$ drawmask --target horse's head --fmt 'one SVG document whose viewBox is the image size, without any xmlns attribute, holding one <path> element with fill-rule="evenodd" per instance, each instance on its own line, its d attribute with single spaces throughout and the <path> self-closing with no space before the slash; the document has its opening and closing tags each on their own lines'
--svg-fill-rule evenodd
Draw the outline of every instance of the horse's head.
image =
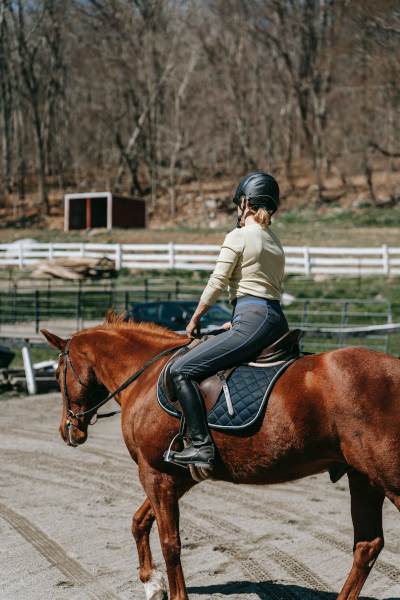
<svg viewBox="0 0 400 600">
<path fill-rule="evenodd" d="M 79 343 L 77 338 L 63 339 L 43 328 L 42 333 L 50 345 L 59 351 L 59 359 L 56 374 L 63 400 L 63 407 L 59 431 L 64 441 L 71 446 L 76 446 L 85 442 L 87 438 L 88 426 L 94 413 L 91 409 L 101 397 L 105 395 L 106 390 L 97 380 L 93 369 L 84 350 Z"/>
</svg>

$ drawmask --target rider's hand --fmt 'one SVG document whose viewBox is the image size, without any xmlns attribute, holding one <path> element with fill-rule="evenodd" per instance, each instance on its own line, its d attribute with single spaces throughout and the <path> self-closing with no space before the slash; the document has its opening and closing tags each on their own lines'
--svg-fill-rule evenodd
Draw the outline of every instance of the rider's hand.
<svg viewBox="0 0 400 600">
<path fill-rule="evenodd" d="M 189 323 L 186 328 L 186 332 L 188 337 L 192 339 L 195 337 L 194 333 L 197 328 L 198 330 L 200 320 L 192 317 L 191 321 Z"/>
<path fill-rule="evenodd" d="M 232 324 L 231 321 L 229 321 L 227 322 L 222 325 L 222 329 L 228 330 L 232 328 Z"/>
</svg>

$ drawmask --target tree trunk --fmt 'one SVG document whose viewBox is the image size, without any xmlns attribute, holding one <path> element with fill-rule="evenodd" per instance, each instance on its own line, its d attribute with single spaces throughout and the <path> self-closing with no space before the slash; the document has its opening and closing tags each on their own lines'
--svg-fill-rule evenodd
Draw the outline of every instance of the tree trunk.
<svg viewBox="0 0 400 600">
<path fill-rule="evenodd" d="M 50 210 L 46 177 L 46 167 L 45 146 L 42 134 L 39 112 L 37 107 L 33 105 L 33 116 L 37 156 L 37 166 L 38 188 L 38 192 L 39 200 L 44 210 L 43 212 L 49 216 Z"/>
</svg>

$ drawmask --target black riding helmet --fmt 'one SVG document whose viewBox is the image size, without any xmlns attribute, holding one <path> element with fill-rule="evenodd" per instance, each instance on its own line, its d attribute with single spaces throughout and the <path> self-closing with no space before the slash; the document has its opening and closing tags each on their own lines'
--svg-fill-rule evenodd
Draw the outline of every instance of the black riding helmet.
<svg viewBox="0 0 400 600">
<path fill-rule="evenodd" d="M 234 195 L 233 202 L 240 207 L 240 200 L 242 196 L 246 197 L 251 207 L 258 208 L 264 208 L 270 212 L 275 212 L 278 208 L 280 199 L 278 183 L 272 175 L 260 171 L 256 171 L 248 174 L 241 179 Z"/>
</svg>

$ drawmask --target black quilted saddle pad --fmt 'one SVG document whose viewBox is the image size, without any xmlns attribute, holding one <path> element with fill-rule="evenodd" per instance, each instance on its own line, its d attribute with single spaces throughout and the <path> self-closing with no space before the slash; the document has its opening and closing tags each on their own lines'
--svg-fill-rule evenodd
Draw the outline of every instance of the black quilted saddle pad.
<svg viewBox="0 0 400 600">
<path fill-rule="evenodd" d="M 254 424 L 262 413 L 275 383 L 280 376 L 296 358 L 267 367 L 256 367 L 245 364 L 237 367 L 227 379 L 233 410 L 233 415 L 229 414 L 224 391 L 220 393 L 216 402 L 208 414 L 208 423 L 211 428 L 218 430 L 236 431 L 244 429 Z M 165 396 L 162 385 L 162 374 L 160 374 L 157 385 L 157 395 L 159 403 L 167 413 L 180 418 L 181 414 L 176 408 Z"/>
</svg>

